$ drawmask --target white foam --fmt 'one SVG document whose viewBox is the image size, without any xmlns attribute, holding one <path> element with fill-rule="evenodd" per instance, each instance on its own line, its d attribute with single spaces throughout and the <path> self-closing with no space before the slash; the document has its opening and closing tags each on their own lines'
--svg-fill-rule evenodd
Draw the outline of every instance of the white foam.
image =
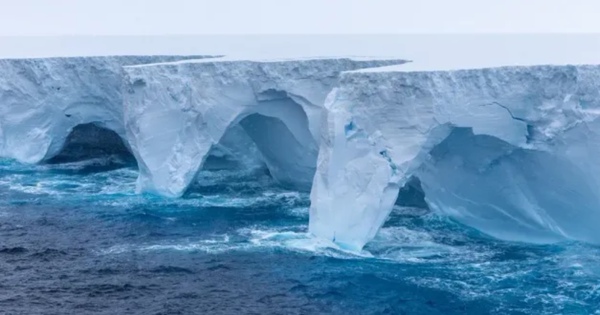
<svg viewBox="0 0 600 315">
<path fill-rule="evenodd" d="M 228 235 L 224 234 L 225 235 L 218 235 L 213 238 L 195 241 L 191 242 L 187 241 L 167 243 L 134 245 L 132 244 L 116 245 L 104 250 L 100 250 L 98 254 L 120 254 L 137 251 L 141 252 L 164 251 L 199 251 L 209 253 L 219 253 L 235 249 L 240 249 L 235 244 L 226 246 L 226 244 L 230 243 L 230 239 Z"/>
</svg>

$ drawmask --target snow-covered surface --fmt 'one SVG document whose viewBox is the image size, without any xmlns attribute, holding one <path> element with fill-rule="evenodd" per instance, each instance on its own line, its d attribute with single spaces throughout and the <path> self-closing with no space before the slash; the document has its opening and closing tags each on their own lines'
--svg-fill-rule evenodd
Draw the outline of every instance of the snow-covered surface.
<svg viewBox="0 0 600 315">
<path fill-rule="evenodd" d="M 213 147 L 218 145 L 227 130 L 240 124 L 257 145 L 272 176 L 282 184 L 300 189 L 310 189 L 314 172 L 326 96 L 337 83 L 340 72 L 362 68 L 404 63 L 397 59 L 337 58 L 322 59 L 318 58 L 259 60 L 232 58 L 166 63 L 141 66 L 125 67 L 124 104 L 127 136 L 140 168 L 138 183 L 139 191 L 153 192 L 168 196 L 180 196 L 192 182 Z"/>
<path fill-rule="evenodd" d="M 311 195 L 310 232 L 353 248 L 360 248 L 375 235 L 394 205 L 400 188 L 413 176 L 420 178 L 429 207 L 496 237 L 513 240 L 542 242 L 564 238 L 600 242 L 596 227 L 600 224 L 600 193 L 596 192 L 600 179 L 600 169 L 593 160 L 600 150 L 598 134 L 600 109 L 600 66 L 532 66 L 450 71 L 355 71 L 342 74 L 339 86 L 329 95 L 325 105 L 329 112 Z"/>
<path fill-rule="evenodd" d="M 466 61 L 454 63 L 448 63 L 444 60 L 435 60 L 427 62 L 423 62 L 418 60 L 411 60 L 407 63 L 401 66 L 395 65 L 382 67 L 370 68 L 355 70 L 354 72 L 372 73 L 389 72 L 432 72 L 447 71 L 470 70 L 507 67 L 532 67 L 544 65 L 547 66 L 580 66 L 598 64 L 600 63 L 600 57 L 596 58 L 586 59 L 571 58 L 551 60 L 545 63 L 540 61 L 524 60 L 511 62 L 507 62 L 500 60 L 482 60 Z"/>
<path fill-rule="evenodd" d="M 185 64 L 193 64 L 212 63 L 216 61 L 221 62 L 248 62 L 267 63 L 304 62 L 317 61 L 325 59 L 340 59 L 349 60 L 357 62 L 378 61 L 383 61 L 383 64 L 389 64 L 389 60 L 398 60 L 398 58 L 390 57 L 348 56 L 335 56 L 335 58 L 318 56 L 308 57 L 270 56 L 272 57 L 245 55 L 243 56 L 223 56 L 207 59 L 186 59 L 174 61 L 169 61 L 153 63 L 132 65 L 126 67 L 130 69 L 134 68 L 154 66 L 175 66 Z M 379 65 L 374 64 L 378 69 Z M 389 66 L 390 67 L 394 67 L 397 65 Z M 369 69 L 376 69 L 374 68 L 366 68 Z"/>
<path fill-rule="evenodd" d="M 59 153 L 68 135 L 75 126 L 88 123 L 94 123 L 114 131 L 123 137 L 125 135 L 122 118 L 121 75 L 123 65 L 194 58 L 201 58 L 201 56 L 114 56 L 104 57 L 41 58 L 37 59 L 8 59 L 0 60 L 0 156 L 14 158 L 22 162 L 35 163 L 48 159 Z"/>
</svg>

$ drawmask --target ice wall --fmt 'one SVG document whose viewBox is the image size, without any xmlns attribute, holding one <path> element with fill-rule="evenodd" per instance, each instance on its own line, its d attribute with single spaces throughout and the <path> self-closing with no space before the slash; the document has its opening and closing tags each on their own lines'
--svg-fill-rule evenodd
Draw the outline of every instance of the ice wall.
<svg viewBox="0 0 600 315">
<path fill-rule="evenodd" d="M 598 153 L 598 116 L 600 112 L 600 66 L 531 66 L 448 71 L 422 71 L 398 68 L 367 69 L 342 74 L 340 85 L 328 96 L 325 106 L 329 111 L 312 190 L 309 230 L 314 234 L 333 240 L 349 248 L 359 249 L 374 236 L 386 219 L 396 200 L 399 190 L 411 176 L 419 177 L 429 207 L 489 234 L 503 239 L 543 242 L 566 238 L 598 242 L 600 237 L 595 228 L 600 222 L 600 199 L 597 190 L 600 174 L 593 157 Z"/>
<path fill-rule="evenodd" d="M 35 163 L 49 159 L 59 153 L 67 137 L 73 128 L 82 124 L 93 123 L 116 132 L 122 137 L 124 136 L 121 88 L 122 65 L 141 64 L 195 58 L 202 58 L 202 56 L 112 56 L 110 57 L 85 57 L 26 59 L 0 59 L 0 156 L 14 158 L 22 162 Z"/>
<path fill-rule="evenodd" d="M 272 176 L 283 184 L 300 189 L 309 189 L 313 177 L 320 138 L 324 99 L 337 82 L 340 72 L 355 69 L 403 63 L 402 59 L 376 60 L 349 58 L 275 60 L 249 60 L 224 58 L 219 60 L 200 60 L 125 67 L 125 124 L 128 139 L 140 168 L 137 190 L 152 192 L 167 196 L 181 196 L 201 169 L 211 149 L 218 145 L 225 133 L 231 128 L 241 125 L 259 149 Z"/>
</svg>

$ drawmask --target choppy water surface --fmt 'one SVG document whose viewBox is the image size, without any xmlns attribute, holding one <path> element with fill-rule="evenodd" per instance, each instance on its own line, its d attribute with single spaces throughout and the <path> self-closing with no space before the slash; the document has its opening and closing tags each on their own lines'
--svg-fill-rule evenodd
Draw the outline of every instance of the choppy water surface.
<svg viewBox="0 0 600 315">
<path fill-rule="evenodd" d="M 313 239 L 307 233 L 309 194 L 283 190 L 273 185 L 267 176 L 229 171 L 202 172 L 198 185 L 181 200 L 134 194 L 137 170 L 113 158 L 88 161 L 55 165 L 26 166 L 7 160 L 0 160 L 0 313 L 5 314 L 578 314 L 600 314 L 600 248 L 577 243 L 540 246 L 496 241 L 458 224 L 420 209 L 397 208 L 375 240 L 360 253 L 346 252 L 327 242 Z"/>
</svg>

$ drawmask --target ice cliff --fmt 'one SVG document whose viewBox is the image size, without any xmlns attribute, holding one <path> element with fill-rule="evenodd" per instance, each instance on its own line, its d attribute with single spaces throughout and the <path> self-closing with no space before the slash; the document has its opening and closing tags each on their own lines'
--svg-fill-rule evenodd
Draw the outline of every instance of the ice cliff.
<svg viewBox="0 0 600 315">
<path fill-rule="evenodd" d="M 343 73 L 339 84 L 327 98 L 324 106 L 328 109 L 312 191 L 309 229 L 313 234 L 333 240 L 349 248 L 358 249 L 375 236 L 399 198 L 399 190 L 411 179 L 419 179 L 428 207 L 439 214 L 448 216 L 493 236 L 504 239 L 531 242 L 544 242 L 565 239 L 600 242 L 600 233 L 596 231 L 600 221 L 600 168 L 595 160 L 600 152 L 600 66 L 549 66 L 509 67 L 448 71 L 426 71 L 412 70 L 410 65 L 393 68 L 372 69 Z"/>
<path fill-rule="evenodd" d="M 403 63 L 402 59 L 378 60 L 351 58 L 272 60 L 250 60 L 221 58 L 125 67 L 124 100 L 125 125 L 128 139 L 139 165 L 138 189 L 167 196 L 181 196 L 191 184 L 213 148 L 221 143 L 225 135 L 234 132 L 240 135 L 247 135 L 257 147 L 272 177 L 283 185 L 299 189 L 310 190 L 316 165 L 325 98 L 338 81 L 341 71 Z M 248 144 L 247 137 L 237 142 Z M 237 136 L 228 137 L 234 144 Z"/>
<path fill-rule="evenodd" d="M 25 59 L 0 59 L 0 156 L 12 158 L 28 163 L 35 163 L 49 159 L 60 153 L 70 132 L 78 125 L 90 124 L 111 130 L 124 138 L 122 96 L 121 98 L 122 65 L 128 65 L 170 61 L 194 58 L 202 58 L 202 56 L 113 56 L 109 57 L 81 57 Z"/>
<path fill-rule="evenodd" d="M 541 243 L 567 239 L 600 243 L 600 192 L 600 165 L 594 160 L 600 153 L 600 66 L 570 65 L 487 67 L 460 70 L 425 68 L 396 59 L 330 58 L 271 60 L 169 56 L 129 56 L 0 60 L 0 155 L 28 163 L 60 161 L 81 153 L 67 150 L 68 143 L 114 152 L 131 151 L 139 166 L 138 190 L 174 197 L 181 196 L 212 157 L 234 159 L 248 168 L 265 165 L 272 177 L 282 185 L 301 190 L 311 190 L 309 233 L 334 241 L 349 249 L 360 249 L 373 238 L 396 204 L 418 204 L 500 239 Z"/>
</svg>

